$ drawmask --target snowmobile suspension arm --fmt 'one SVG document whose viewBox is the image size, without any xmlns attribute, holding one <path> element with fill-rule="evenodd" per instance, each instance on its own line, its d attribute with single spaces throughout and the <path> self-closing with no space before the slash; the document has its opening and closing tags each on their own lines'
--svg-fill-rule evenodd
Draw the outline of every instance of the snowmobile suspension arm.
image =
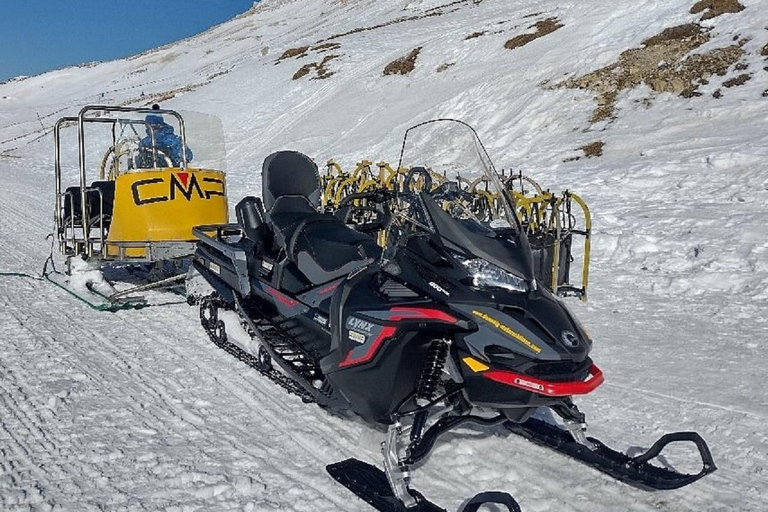
<svg viewBox="0 0 768 512">
<path fill-rule="evenodd" d="M 467 415 L 462 416 L 451 416 L 443 418 L 438 421 L 426 431 L 422 437 L 411 443 L 408 449 L 408 456 L 403 463 L 410 465 L 417 463 L 429 454 L 439 436 L 467 422 L 475 423 L 484 426 L 491 426 L 500 424 L 506 420 L 506 416 L 500 415 L 490 418 L 484 418 L 479 416 Z"/>
</svg>

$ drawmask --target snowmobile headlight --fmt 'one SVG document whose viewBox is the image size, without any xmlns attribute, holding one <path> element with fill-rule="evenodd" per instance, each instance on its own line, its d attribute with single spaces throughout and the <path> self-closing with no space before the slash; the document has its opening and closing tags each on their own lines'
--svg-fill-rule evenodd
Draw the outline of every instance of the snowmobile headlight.
<svg viewBox="0 0 768 512">
<path fill-rule="evenodd" d="M 467 259 L 457 256 L 456 258 L 465 268 L 472 279 L 474 286 L 481 287 L 493 287 L 505 289 L 509 291 L 525 293 L 529 290 L 525 279 L 511 273 L 483 259 L 479 258 Z"/>
</svg>

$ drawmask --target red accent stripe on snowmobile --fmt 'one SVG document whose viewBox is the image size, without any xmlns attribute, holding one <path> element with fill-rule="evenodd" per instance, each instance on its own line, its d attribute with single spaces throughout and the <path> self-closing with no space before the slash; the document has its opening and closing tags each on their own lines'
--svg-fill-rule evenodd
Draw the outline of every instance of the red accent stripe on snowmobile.
<svg viewBox="0 0 768 512">
<path fill-rule="evenodd" d="M 396 330 L 394 327 L 384 327 L 377 337 L 376 337 L 368 351 L 362 356 L 355 359 L 351 359 L 352 354 L 352 350 L 350 350 L 345 360 L 340 363 L 338 367 L 342 368 L 348 366 L 360 364 L 371 360 L 378 350 L 383 341 L 393 336 Z"/>
<path fill-rule="evenodd" d="M 286 296 L 277 290 L 268 286 L 265 286 L 267 292 L 278 300 L 283 304 L 289 307 L 293 307 L 297 305 L 298 301 L 290 298 Z"/>
<path fill-rule="evenodd" d="M 558 382 L 550 382 L 510 371 L 506 370 L 490 370 L 482 373 L 482 375 L 490 380 L 547 396 L 559 397 L 566 396 L 587 394 L 591 392 L 604 382 L 604 378 L 603 373 L 594 363 L 590 369 L 590 375 L 584 381 Z"/>
<path fill-rule="evenodd" d="M 425 308 L 399 307 L 390 308 L 391 314 L 388 320 L 396 322 L 404 320 L 421 319 L 426 319 L 437 320 L 455 324 L 458 320 L 454 317 L 440 310 Z"/>
<path fill-rule="evenodd" d="M 318 294 L 323 295 L 329 293 L 333 291 L 340 285 L 341 281 L 334 283 L 321 289 L 317 292 Z"/>
</svg>

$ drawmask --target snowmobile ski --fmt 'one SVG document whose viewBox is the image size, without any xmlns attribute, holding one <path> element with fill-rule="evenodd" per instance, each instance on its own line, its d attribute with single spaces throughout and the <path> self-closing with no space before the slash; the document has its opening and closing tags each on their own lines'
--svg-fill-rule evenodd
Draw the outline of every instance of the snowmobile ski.
<svg viewBox="0 0 768 512">
<path fill-rule="evenodd" d="M 361 499 L 368 503 L 380 512 L 446 512 L 446 510 L 429 501 L 417 491 L 410 489 L 417 502 L 415 507 L 407 508 L 394 494 L 383 471 L 372 465 L 359 460 L 350 458 L 327 466 L 327 471 L 335 480 L 343 485 Z M 496 491 L 482 492 L 465 503 L 459 512 L 477 512 L 482 505 L 491 503 L 505 506 L 509 512 L 521 512 L 519 505 L 513 497 L 507 493 Z"/>
<path fill-rule="evenodd" d="M 419 504 L 415 507 L 408 508 L 395 496 L 384 472 L 377 467 L 357 459 L 350 458 L 340 462 L 328 465 L 326 469 L 331 477 L 351 491 L 362 500 L 368 503 L 380 512 L 446 512 L 445 510 L 430 502 L 416 491 L 411 490 Z"/>
<path fill-rule="evenodd" d="M 646 490 L 672 490 L 688 485 L 715 471 L 716 467 L 708 446 L 697 432 L 679 432 L 666 434 L 660 438 L 643 454 L 633 457 L 612 449 L 593 437 L 586 438 L 594 449 L 575 441 L 570 433 L 545 421 L 532 418 L 521 424 L 508 422 L 504 425 L 511 431 L 539 445 L 550 448 L 564 454 L 629 485 Z M 697 448 L 702 461 L 702 470 L 696 474 L 686 474 L 654 465 L 649 462 L 657 457 L 665 447 L 674 442 L 693 442 Z"/>
</svg>

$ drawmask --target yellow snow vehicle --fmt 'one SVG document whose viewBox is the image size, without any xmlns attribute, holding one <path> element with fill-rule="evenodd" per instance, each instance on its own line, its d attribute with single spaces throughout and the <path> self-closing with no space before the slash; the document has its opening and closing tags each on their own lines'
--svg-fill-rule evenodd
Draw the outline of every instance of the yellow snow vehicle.
<svg viewBox="0 0 768 512">
<path fill-rule="evenodd" d="M 106 300 L 105 309 L 145 303 L 134 294 L 148 289 L 172 285 L 182 280 L 195 246 L 196 239 L 191 230 L 198 225 L 228 223 L 228 210 L 226 188 L 224 137 L 219 119 L 211 115 L 162 109 L 156 105 L 151 108 L 115 106 L 86 106 L 74 117 L 63 117 L 55 124 L 55 231 L 59 251 L 67 257 L 67 272 L 51 274 L 49 278 L 90 303 L 95 294 Z M 108 272 L 126 268 L 143 269 L 147 275 L 141 285 L 117 291 L 106 278 Z M 72 140 L 75 131 L 69 128 L 76 128 L 77 144 L 65 144 L 64 139 Z M 65 167 L 63 161 L 79 164 Z M 163 266 L 166 276 L 156 270 Z M 168 268 L 175 274 L 167 278 Z M 79 273 L 90 277 L 75 277 Z"/>
</svg>

